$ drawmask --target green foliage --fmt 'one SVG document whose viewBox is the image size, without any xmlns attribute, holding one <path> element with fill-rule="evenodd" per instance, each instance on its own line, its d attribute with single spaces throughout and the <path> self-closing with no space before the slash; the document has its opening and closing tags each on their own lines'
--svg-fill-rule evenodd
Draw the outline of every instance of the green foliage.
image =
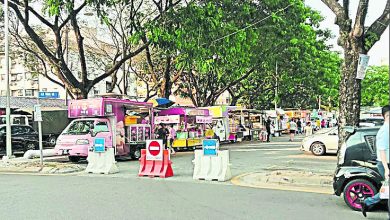
<svg viewBox="0 0 390 220">
<path fill-rule="evenodd" d="M 370 66 L 367 70 L 366 77 L 362 80 L 361 95 L 361 106 L 382 106 L 388 104 L 389 100 L 389 66 Z"/>
<path fill-rule="evenodd" d="M 377 42 L 379 40 L 379 36 L 375 33 L 373 32 L 370 32 L 366 33 L 364 40 L 364 47 L 367 48 L 371 48 L 375 42 Z"/>
</svg>

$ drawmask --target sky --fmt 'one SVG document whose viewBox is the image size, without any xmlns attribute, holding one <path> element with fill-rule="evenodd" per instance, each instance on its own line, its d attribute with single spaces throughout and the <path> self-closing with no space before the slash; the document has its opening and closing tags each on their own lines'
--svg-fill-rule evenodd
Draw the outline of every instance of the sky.
<svg viewBox="0 0 390 220">
<path fill-rule="evenodd" d="M 335 23 L 334 25 L 335 16 L 331 10 L 320 0 L 305 0 L 306 5 L 320 12 L 325 18 L 320 27 L 330 29 L 335 37 L 328 43 L 334 45 L 334 50 L 342 51 L 341 47 L 337 45 L 337 41 L 339 29 Z M 382 35 L 380 39 L 371 49 L 368 53 L 369 57 L 370 55 L 369 65 L 374 65 L 389 64 L 389 26 Z M 386 0 L 373 0 L 369 2 L 369 3 L 365 26 L 369 26 L 381 15 L 386 4 Z M 359 0 L 350 0 L 350 18 L 354 20 Z"/>
</svg>

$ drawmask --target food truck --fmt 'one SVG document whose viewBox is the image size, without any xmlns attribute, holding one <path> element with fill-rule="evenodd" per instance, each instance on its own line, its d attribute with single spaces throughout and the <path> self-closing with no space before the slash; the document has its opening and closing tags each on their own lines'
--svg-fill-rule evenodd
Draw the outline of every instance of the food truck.
<svg viewBox="0 0 390 220">
<path fill-rule="evenodd" d="M 229 141 L 233 142 L 237 141 L 241 141 L 242 136 L 243 132 L 239 131 L 239 118 L 232 114 L 229 114 L 229 112 L 237 108 L 234 106 L 212 106 L 210 107 L 206 107 L 204 108 L 209 110 L 212 117 L 212 129 L 215 135 L 215 139 L 216 137 L 220 142 Z"/>
<path fill-rule="evenodd" d="M 239 118 L 239 130 L 243 132 L 243 139 L 250 140 L 259 140 L 259 136 L 261 131 L 263 127 L 263 115 L 261 111 L 260 110 L 252 109 L 248 109 L 238 108 L 232 111 L 232 112 L 235 116 Z"/>
<path fill-rule="evenodd" d="M 283 132 L 287 131 L 287 124 L 289 119 L 284 110 L 279 108 L 275 109 L 277 110 L 267 110 L 265 111 L 266 115 L 266 117 L 270 117 L 271 121 L 272 121 L 271 132 L 274 136 L 280 136 Z"/>
<path fill-rule="evenodd" d="M 106 97 L 76 100 L 70 100 L 68 106 L 68 118 L 74 119 L 63 131 L 58 138 L 55 148 L 57 155 L 65 155 L 69 156 L 69 161 L 76 162 L 82 158 L 86 158 L 90 149 L 92 149 L 96 138 L 104 138 L 106 148 L 114 148 L 115 156 L 130 156 L 134 159 L 139 159 L 141 149 L 145 147 L 146 139 L 150 139 L 153 135 L 153 107 L 151 103 L 140 102 L 123 99 Z"/>
<path fill-rule="evenodd" d="M 202 144 L 202 140 L 206 137 L 205 136 L 206 125 L 212 123 L 212 118 L 209 114 L 209 111 L 206 109 L 176 107 L 168 109 L 161 110 L 155 118 L 155 124 L 164 124 L 169 126 L 173 126 L 176 131 L 176 137 L 173 142 L 172 147 L 176 149 L 194 149 Z"/>
</svg>

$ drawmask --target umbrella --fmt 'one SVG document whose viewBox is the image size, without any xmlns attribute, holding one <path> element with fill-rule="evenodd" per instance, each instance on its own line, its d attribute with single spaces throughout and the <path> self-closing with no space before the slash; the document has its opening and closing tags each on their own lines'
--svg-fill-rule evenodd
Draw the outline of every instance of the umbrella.
<svg viewBox="0 0 390 220">
<path fill-rule="evenodd" d="M 154 107 L 163 106 L 167 106 L 167 107 L 172 105 L 173 103 L 174 105 L 174 102 L 166 98 L 155 98 L 157 99 L 150 100 L 149 103 L 152 103 Z"/>
</svg>

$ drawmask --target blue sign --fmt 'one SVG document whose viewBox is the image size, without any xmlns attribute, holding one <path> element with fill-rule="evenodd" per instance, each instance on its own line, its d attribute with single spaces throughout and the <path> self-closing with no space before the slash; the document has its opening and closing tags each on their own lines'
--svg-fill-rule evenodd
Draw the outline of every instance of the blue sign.
<svg viewBox="0 0 390 220">
<path fill-rule="evenodd" d="M 39 92 L 39 93 L 38 97 L 41 98 L 59 98 L 59 92 Z"/>
<path fill-rule="evenodd" d="M 219 144 L 218 140 L 214 139 L 205 139 L 202 141 L 203 155 L 206 156 L 217 156 L 217 152 L 218 150 Z"/>
<path fill-rule="evenodd" d="M 95 138 L 94 141 L 94 151 L 99 153 L 104 152 L 105 152 L 105 138 Z"/>
</svg>

